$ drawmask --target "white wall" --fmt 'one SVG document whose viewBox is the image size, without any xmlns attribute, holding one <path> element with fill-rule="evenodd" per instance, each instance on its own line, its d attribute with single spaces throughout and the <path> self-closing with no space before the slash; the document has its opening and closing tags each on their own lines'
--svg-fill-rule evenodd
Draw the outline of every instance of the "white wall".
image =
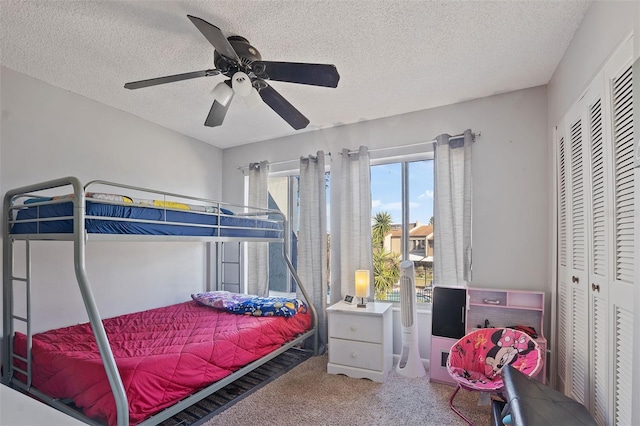
<svg viewBox="0 0 640 426">
<path fill-rule="evenodd" d="M 548 291 L 548 229 L 550 225 L 548 188 L 550 176 L 548 156 L 546 106 L 546 87 L 536 87 L 443 107 L 292 136 L 224 150 L 223 175 L 223 198 L 227 201 L 242 202 L 243 186 L 243 174 L 238 168 L 252 161 L 266 160 L 273 162 L 295 159 L 321 149 L 336 154 L 343 148 L 355 148 L 363 144 L 372 149 L 402 145 L 431 140 L 441 133 L 458 134 L 468 128 L 481 133 L 473 148 L 472 172 L 473 176 L 473 287 L 503 288 Z M 421 341 L 421 355 L 428 359 L 428 347 Z"/>
<path fill-rule="evenodd" d="M 589 83 L 602 67 L 607 58 L 632 30 L 634 34 L 634 59 L 640 58 L 640 1 L 598 1 L 593 3 L 587 12 L 571 43 L 548 84 L 548 139 L 551 153 L 554 149 L 552 134 L 552 126 L 556 124 L 587 87 Z M 640 278 L 636 281 L 634 298 L 635 316 L 635 329 L 640 330 Z M 632 373 L 634 388 L 631 400 L 637 400 L 640 393 L 640 369 L 636 364 Z M 640 424 L 640 406 L 635 403 L 632 424 Z M 636 168 L 636 199 L 640 199 L 640 170 Z M 640 335 L 635 333 L 634 353 L 640 353 Z M 550 274 L 549 285 L 554 286 L 555 278 Z M 640 216 L 636 213 L 636 227 L 640 226 Z M 552 181 L 548 193 L 554 194 L 553 182 Z M 634 75 L 634 84 L 638 84 L 640 76 Z M 638 135 L 638 123 L 635 123 L 635 131 Z M 639 100 L 634 99 L 635 109 Z M 640 247 L 640 242 L 636 241 L 636 247 Z M 550 238 L 550 244 L 556 243 Z M 550 155 L 550 164 L 553 161 Z"/>
<path fill-rule="evenodd" d="M 1 68 L 1 115 L 0 181 L 3 194 L 11 188 L 65 176 L 77 176 L 84 183 L 95 178 L 201 197 L 220 199 L 221 150 L 94 101 L 50 85 L 6 68 Z M 205 251 L 202 243 L 90 243 L 87 250 L 87 269 L 100 313 L 105 317 L 188 300 L 191 292 L 203 290 L 205 273 Z M 72 244 L 64 242 L 39 242 L 33 244 L 33 302 L 34 332 L 88 320 L 76 284 L 73 266 Z"/>
</svg>

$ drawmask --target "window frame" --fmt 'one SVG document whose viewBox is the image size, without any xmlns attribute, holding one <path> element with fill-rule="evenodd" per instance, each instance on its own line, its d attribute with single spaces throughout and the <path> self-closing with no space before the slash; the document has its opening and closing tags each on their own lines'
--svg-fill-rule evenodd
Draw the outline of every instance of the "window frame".
<svg viewBox="0 0 640 426">
<path fill-rule="evenodd" d="M 409 191 L 408 183 L 409 165 L 410 163 L 422 161 L 435 161 L 433 147 L 433 145 L 427 147 L 431 149 L 426 151 L 424 146 L 419 146 L 415 145 L 410 147 L 412 152 L 399 155 L 374 157 L 370 159 L 370 168 L 376 166 L 391 164 L 400 164 L 401 170 L 402 194 L 402 218 L 401 229 L 403 229 L 403 235 L 401 239 L 401 255 L 404 260 L 405 251 L 409 254 L 411 250 L 411 244 L 408 226 L 410 224 L 409 215 L 409 199 L 408 195 Z M 428 302 L 416 301 L 418 308 L 426 309 L 430 309 L 432 303 Z M 384 299 L 374 299 L 377 301 L 399 304 L 399 301 Z M 425 250 L 429 249 L 425 241 Z M 435 221 L 435 210 L 433 215 Z"/>
</svg>

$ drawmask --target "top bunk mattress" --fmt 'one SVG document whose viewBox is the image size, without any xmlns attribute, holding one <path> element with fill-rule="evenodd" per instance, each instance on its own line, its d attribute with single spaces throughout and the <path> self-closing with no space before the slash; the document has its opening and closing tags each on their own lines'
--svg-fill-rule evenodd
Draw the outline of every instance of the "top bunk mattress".
<svg viewBox="0 0 640 426">
<path fill-rule="evenodd" d="M 85 225 L 87 233 L 100 234 L 166 235 L 179 236 L 259 238 L 283 238 L 282 222 L 252 216 L 241 216 L 222 208 L 198 206 L 172 202 L 155 201 L 133 202 L 131 198 L 106 194 L 87 194 L 85 216 Z M 53 199 L 33 199 L 38 205 L 25 204 L 24 208 L 19 209 L 14 223 L 11 229 L 11 234 L 62 234 L 73 233 L 73 201 L 57 202 Z M 126 202 L 115 202 L 117 196 Z M 63 199 L 69 196 L 64 196 L 57 199 Z"/>
<path fill-rule="evenodd" d="M 193 301 L 102 320 L 128 399 L 130 423 L 135 424 L 250 363 L 272 352 L 311 328 L 311 314 L 304 311 L 289 317 L 240 315 L 202 305 Z M 54 398 L 71 398 L 89 417 L 107 421 L 111 426 L 117 423 L 116 406 L 90 324 L 86 323 L 35 334 L 32 343 L 33 374 L 32 385 Z M 26 353 L 26 335 L 15 333 L 15 351 L 23 357 Z"/>
</svg>

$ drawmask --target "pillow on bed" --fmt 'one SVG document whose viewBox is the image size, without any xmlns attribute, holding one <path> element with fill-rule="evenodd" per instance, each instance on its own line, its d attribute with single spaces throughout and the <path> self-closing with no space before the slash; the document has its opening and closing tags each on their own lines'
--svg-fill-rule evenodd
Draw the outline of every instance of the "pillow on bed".
<svg viewBox="0 0 640 426">
<path fill-rule="evenodd" d="M 239 314 L 257 316 L 279 316 L 290 317 L 299 312 L 304 313 L 308 310 L 305 303 L 298 299 L 281 297 L 260 297 L 252 295 L 245 295 L 233 293 L 225 291 L 215 291 L 213 292 L 198 293 L 191 295 L 192 299 L 201 304 L 218 309 L 222 309 L 232 313 Z"/>
<path fill-rule="evenodd" d="M 210 292 L 191 294 L 192 299 L 201 304 L 207 306 L 220 309 L 224 309 L 231 308 L 242 302 L 239 299 L 242 295 L 225 291 L 214 291 Z"/>
</svg>

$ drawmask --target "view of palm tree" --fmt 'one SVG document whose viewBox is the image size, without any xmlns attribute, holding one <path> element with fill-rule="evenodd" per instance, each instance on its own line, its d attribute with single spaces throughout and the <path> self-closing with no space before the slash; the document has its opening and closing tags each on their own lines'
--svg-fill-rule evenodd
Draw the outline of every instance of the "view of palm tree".
<svg viewBox="0 0 640 426">
<path fill-rule="evenodd" d="M 399 265 L 401 260 L 399 255 L 390 252 L 386 252 L 381 247 L 373 250 L 373 258 L 374 280 L 376 295 L 376 299 L 386 299 L 386 294 L 398 283 L 400 272 Z"/>
<path fill-rule="evenodd" d="M 372 221 L 372 248 L 375 291 L 375 298 L 382 300 L 398 300 L 399 294 L 398 284 L 400 276 L 400 263 L 403 257 L 394 248 L 393 240 L 399 238 L 393 234 L 397 231 L 397 225 L 393 225 L 391 213 L 385 211 L 381 211 L 374 214 Z M 415 269 L 415 281 L 418 299 L 420 301 L 429 303 L 431 299 L 431 283 L 433 276 L 432 268 L 428 260 L 429 251 L 425 250 L 425 245 L 415 245 L 421 242 L 428 243 L 427 235 L 423 235 L 411 240 L 414 245 L 414 250 L 410 255 L 421 257 L 414 261 Z M 413 229 L 423 229 L 424 225 L 416 223 Z M 432 229 L 434 219 L 431 217 L 429 225 Z M 426 232 L 431 232 L 428 227 Z"/>
<path fill-rule="evenodd" d="M 385 299 L 384 295 L 398 283 L 400 271 L 399 266 L 401 260 L 399 255 L 384 250 L 384 239 L 391 229 L 392 221 L 391 215 L 387 212 L 383 211 L 375 214 L 373 218 L 372 233 L 373 258 L 374 278 L 376 298 Z"/>
<path fill-rule="evenodd" d="M 375 214 L 373 218 L 372 235 L 372 244 L 374 248 L 382 248 L 384 244 L 384 240 L 386 236 L 391 230 L 392 220 L 390 213 L 383 211 Z"/>
</svg>

